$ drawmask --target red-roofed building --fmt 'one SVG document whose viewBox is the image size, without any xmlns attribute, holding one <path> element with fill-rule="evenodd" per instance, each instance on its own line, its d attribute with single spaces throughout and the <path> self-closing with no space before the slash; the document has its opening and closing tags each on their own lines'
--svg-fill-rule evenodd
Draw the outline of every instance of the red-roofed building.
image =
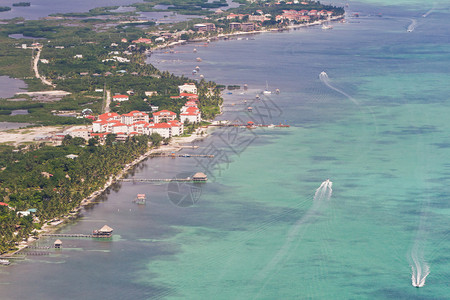
<svg viewBox="0 0 450 300">
<path fill-rule="evenodd" d="M 164 138 L 168 138 L 172 136 L 172 127 L 170 124 L 166 123 L 151 123 L 149 127 L 148 128 L 150 133 L 148 134 L 157 133 L 163 137 Z"/>
<path fill-rule="evenodd" d="M 128 133 L 128 126 L 125 124 L 119 122 L 115 122 L 114 124 L 109 123 L 108 125 L 110 126 L 111 130 L 112 133 L 115 134 L 122 133 L 120 132 Z"/>
<path fill-rule="evenodd" d="M 4 206 L 8 207 L 10 205 L 6 204 L 8 203 L 0 202 L 0 206 Z"/>
<path fill-rule="evenodd" d="M 106 120 L 104 121 L 111 120 L 120 120 L 120 115 L 116 113 L 106 113 L 102 114 L 98 116 L 98 120 Z"/>
<path fill-rule="evenodd" d="M 171 131 L 172 136 L 182 135 L 184 130 L 184 126 L 183 123 L 177 120 L 172 120 L 174 121 L 169 121 L 168 124 L 171 125 L 172 129 L 172 133 Z"/>
<path fill-rule="evenodd" d="M 147 38 L 142 38 L 142 37 L 136 40 L 133 40 L 132 43 L 138 43 L 151 44 L 152 42 L 152 40 Z"/>
<path fill-rule="evenodd" d="M 153 117 L 154 123 L 160 123 L 164 121 L 170 121 L 175 120 L 177 116 L 176 113 L 166 110 L 163 110 L 153 113 Z"/>
<path fill-rule="evenodd" d="M 187 93 L 183 92 L 184 93 L 180 93 L 180 97 L 182 97 L 190 99 L 198 99 L 198 95 L 196 94 L 191 93 Z"/>
<path fill-rule="evenodd" d="M 133 132 L 135 132 L 139 134 L 145 134 L 145 126 L 150 123 L 143 121 L 139 121 L 129 126 L 130 134 Z"/>
<path fill-rule="evenodd" d="M 129 100 L 129 96 L 127 95 L 115 95 L 111 98 L 114 98 L 111 100 L 121 102 L 125 101 L 128 101 Z"/>
<path fill-rule="evenodd" d="M 137 111 L 131 111 L 130 113 L 124 114 L 121 116 L 121 118 L 122 123 L 129 125 L 130 125 L 137 122 L 143 121 L 148 123 L 149 121 L 149 115 L 143 112 Z"/>
<path fill-rule="evenodd" d="M 190 123 L 197 123 L 201 122 L 201 114 L 200 110 L 196 107 L 192 106 L 188 107 L 183 107 L 183 111 L 184 112 L 180 113 L 180 119 L 182 123 L 185 123 L 187 121 Z"/>
</svg>

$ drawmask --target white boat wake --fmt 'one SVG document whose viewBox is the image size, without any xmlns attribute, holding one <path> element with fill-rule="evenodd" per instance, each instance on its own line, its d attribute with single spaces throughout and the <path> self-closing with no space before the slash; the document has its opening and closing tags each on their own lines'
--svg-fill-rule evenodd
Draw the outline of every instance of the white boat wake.
<svg viewBox="0 0 450 300">
<path fill-rule="evenodd" d="M 407 32 L 413 32 L 415 29 L 417 25 L 417 21 L 414 19 L 410 19 L 411 23 L 408 27 L 407 30 Z"/>
<path fill-rule="evenodd" d="M 341 90 L 335 87 L 330 84 L 329 78 L 326 72 L 321 72 L 319 76 L 319 78 L 326 86 L 335 91 L 343 95 L 353 102 L 354 104 L 359 105 L 358 101 L 352 97 L 348 94 Z"/>
<path fill-rule="evenodd" d="M 412 272 L 411 276 L 412 286 L 419 288 L 424 286 L 426 279 L 430 272 L 430 268 L 428 264 L 425 259 L 424 253 L 424 249 L 426 240 L 426 228 L 425 224 L 427 216 L 426 212 L 422 212 L 419 225 L 414 242 L 408 257 Z"/>
<path fill-rule="evenodd" d="M 434 3 L 432 8 L 424 14 L 421 16 L 425 18 L 429 16 L 427 15 L 430 15 L 435 9 L 436 3 Z"/>
<path fill-rule="evenodd" d="M 412 286 L 419 288 L 424 286 L 426 279 L 430 272 L 430 269 L 424 258 L 423 248 L 416 242 L 413 247 L 411 251 L 411 264 L 412 274 L 411 278 L 412 282 Z"/>
<path fill-rule="evenodd" d="M 255 279 L 259 281 L 264 280 L 280 262 L 287 254 L 291 246 L 294 241 L 298 240 L 300 231 L 305 229 L 305 227 L 319 212 L 323 204 L 330 200 L 332 193 L 332 182 L 328 179 L 324 181 L 316 191 L 313 200 L 313 204 L 311 208 L 292 226 L 288 233 L 284 243 L 282 247 L 278 251 L 272 259 L 256 277 Z"/>
</svg>

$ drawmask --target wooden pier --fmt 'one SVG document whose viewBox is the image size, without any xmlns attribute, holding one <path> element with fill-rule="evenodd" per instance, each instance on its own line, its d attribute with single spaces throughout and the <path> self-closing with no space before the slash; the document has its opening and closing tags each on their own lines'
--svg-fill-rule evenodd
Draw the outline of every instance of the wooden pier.
<svg viewBox="0 0 450 300">
<path fill-rule="evenodd" d="M 226 123 L 220 123 L 216 124 L 212 124 L 208 126 L 223 127 L 234 127 L 247 128 L 266 127 L 287 128 L 291 127 L 289 126 L 291 125 L 281 124 L 276 124 L 278 125 L 270 124 L 244 124 Z"/>
<path fill-rule="evenodd" d="M 178 178 L 164 179 L 156 178 L 158 179 L 140 178 L 135 178 L 133 179 L 121 179 L 118 181 L 127 182 L 187 182 L 194 181 L 193 179 L 189 178 Z"/>
<path fill-rule="evenodd" d="M 214 158 L 214 155 L 193 154 L 187 154 L 169 153 L 156 153 L 154 154 L 149 155 L 149 157 L 186 157 L 186 158 L 193 157 L 213 158 Z"/>
<path fill-rule="evenodd" d="M 148 178 L 137 178 L 125 179 L 121 179 L 118 181 L 127 182 L 150 182 L 148 183 L 155 182 L 197 182 L 195 183 L 201 182 L 205 182 L 207 181 L 207 177 L 204 173 L 200 172 L 195 173 L 192 177 L 182 178 L 174 178 L 168 179 L 158 178 L 154 179 Z"/>
<path fill-rule="evenodd" d="M 48 234 L 42 234 L 42 236 L 57 237 L 68 237 L 85 238 L 92 238 L 95 236 L 91 234 L 50 234 L 46 233 Z"/>
</svg>

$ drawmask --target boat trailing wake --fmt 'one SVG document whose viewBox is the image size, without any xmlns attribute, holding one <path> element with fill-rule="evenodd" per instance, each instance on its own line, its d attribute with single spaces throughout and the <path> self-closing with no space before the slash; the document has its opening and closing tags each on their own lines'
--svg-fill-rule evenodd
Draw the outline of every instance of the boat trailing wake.
<svg viewBox="0 0 450 300">
<path fill-rule="evenodd" d="M 319 76 L 319 78 L 326 86 L 335 91 L 343 95 L 353 102 L 354 104 L 359 105 L 358 101 L 352 97 L 348 94 L 341 90 L 335 87 L 330 84 L 329 78 L 326 72 L 321 72 Z"/>
<path fill-rule="evenodd" d="M 407 32 L 413 32 L 415 29 L 417 25 L 417 21 L 414 19 L 410 19 L 411 23 L 408 27 L 407 30 Z"/>
<path fill-rule="evenodd" d="M 434 3 L 432 8 L 424 14 L 421 16 L 424 18 L 428 17 L 428 15 L 430 15 L 435 9 L 436 4 Z"/>
<path fill-rule="evenodd" d="M 328 179 L 324 181 L 316 191 L 313 200 L 313 205 L 290 229 L 283 245 L 271 260 L 264 268 L 255 278 L 260 281 L 265 279 L 287 254 L 291 246 L 294 241 L 298 240 L 300 232 L 303 228 L 304 231 L 306 225 L 311 222 L 314 217 L 318 214 L 323 204 L 329 201 L 332 195 L 332 182 Z"/>
<path fill-rule="evenodd" d="M 416 242 L 413 247 L 411 251 L 411 262 L 412 276 L 411 278 L 412 282 L 412 286 L 419 288 L 424 286 L 426 279 L 430 272 L 430 269 L 424 258 L 423 248 Z"/>
<path fill-rule="evenodd" d="M 426 212 L 422 212 L 419 225 L 414 242 L 408 257 L 412 272 L 411 278 L 412 282 L 412 286 L 419 288 L 424 286 L 426 279 L 430 272 L 430 268 L 425 259 L 424 254 L 424 250 L 426 239 L 427 232 L 425 224 L 427 216 Z"/>
</svg>

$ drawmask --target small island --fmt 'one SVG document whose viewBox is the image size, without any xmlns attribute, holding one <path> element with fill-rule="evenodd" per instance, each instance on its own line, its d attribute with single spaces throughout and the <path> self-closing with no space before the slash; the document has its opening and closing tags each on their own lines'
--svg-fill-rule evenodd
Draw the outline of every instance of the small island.
<svg viewBox="0 0 450 300">
<path fill-rule="evenodd" d="M 0 6 L 0 12 L 10 11 L 12 9 L 10 7 L 4 6 Z"/>
</svg>

